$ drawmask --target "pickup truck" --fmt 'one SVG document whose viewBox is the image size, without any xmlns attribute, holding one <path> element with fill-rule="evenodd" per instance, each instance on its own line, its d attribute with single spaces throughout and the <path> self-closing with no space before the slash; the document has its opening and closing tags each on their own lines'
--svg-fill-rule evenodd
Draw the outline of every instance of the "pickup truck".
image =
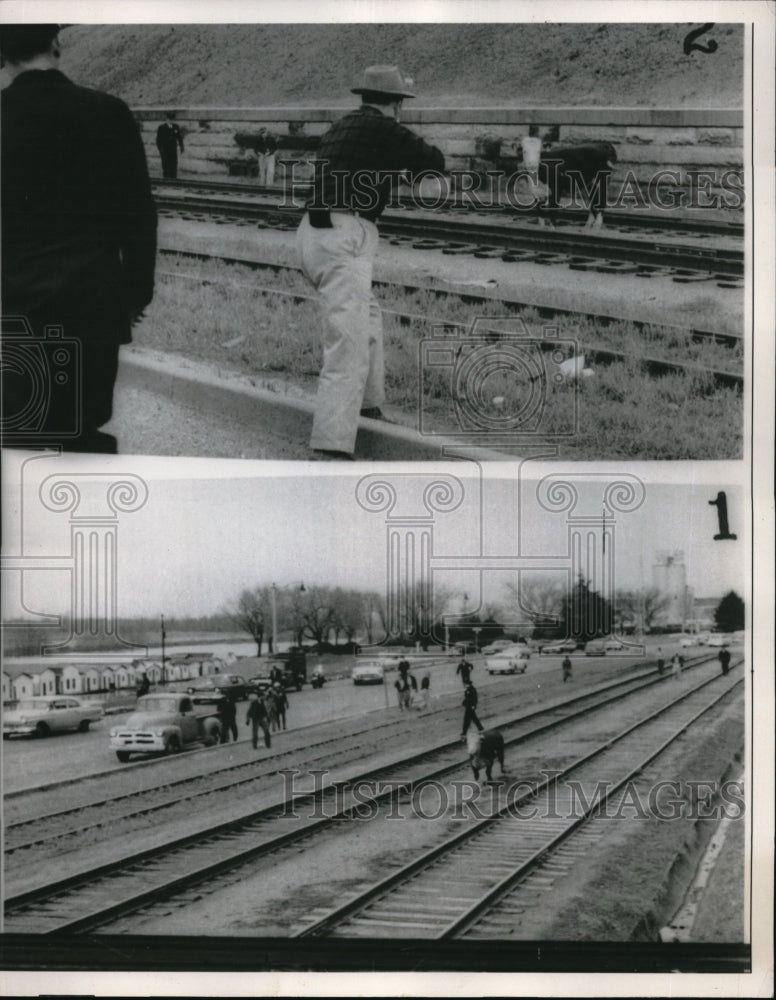
<svg viewBox="0 0 776 1000">
<path fill-rule="evenodd" d="M 215 745 L 220 741 L 221 726 L 217 711 L 213 704 L 196 704 L 190 695 L 177 692 L 158 692 L 138 698 L 135 711 L 121 724 L 111 728 L 110 745 L 121 763 L 128 762 L 132 753 L 158 753 L 173 754 L 192 744 L 203 743 L 207 746 Z"/>
</svg>

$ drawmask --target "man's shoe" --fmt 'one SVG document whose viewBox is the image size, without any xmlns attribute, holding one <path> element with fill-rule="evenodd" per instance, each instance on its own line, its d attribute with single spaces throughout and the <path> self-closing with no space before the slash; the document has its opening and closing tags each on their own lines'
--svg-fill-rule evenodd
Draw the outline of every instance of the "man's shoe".
<svg viewBox="0 0 776 1000">
<path fill-rule="evenodd" d="M 313 460 L 318 461 L 355 461 L 354 456 L 348 453 L 342 451 L 321 449 L 313 449 Z"/>
</svg>

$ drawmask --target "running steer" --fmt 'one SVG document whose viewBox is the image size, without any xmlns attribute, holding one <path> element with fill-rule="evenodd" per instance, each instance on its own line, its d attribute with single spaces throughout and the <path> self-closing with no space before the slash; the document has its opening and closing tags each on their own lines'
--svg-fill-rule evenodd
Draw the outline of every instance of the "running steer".
<svg viewBox="0 0 776 1000">
<path fill-rule="evenodd" d="M 468 732 L 467 737 L 467 746 L 469 757 L 475 780 L 479 780 L 480 770 L 484 768 L 488 782 L 492 780 L 492 767 L 495 760 L 499 762 L 501 775 L 504 775 L 504 740 L 502 734 L 497 730 L 486 730 L 482 732 Z"/>
</svg>

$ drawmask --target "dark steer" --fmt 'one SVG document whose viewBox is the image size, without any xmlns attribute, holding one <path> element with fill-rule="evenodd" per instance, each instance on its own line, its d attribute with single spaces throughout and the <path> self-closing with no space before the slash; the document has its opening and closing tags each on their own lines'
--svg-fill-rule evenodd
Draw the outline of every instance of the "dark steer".
<svg viewBox="0 0 776 1000">
<path fill-rule="evenodd" d="M 576 146 L 557 146 L 542 150 L 538 174 L 539 180 L 548 187 L 548 207 L 558 207 L 558 195 L 581 196 L 589 212 L 587 226 L 602 226 L 602 213 L 606 205 L 606 188 L 613 166 L 617 161 L 617 152 L 610 142 L 594 142 Z"/>
<path fill-rule="evenodd" d="M 501 775 L 504 775 L 504 742 L 503 735 L 497 730 L 486 730 L 482 732 L 471 732 L 467 734 L 467 746 L 469 757 L 475 780 L 479 780 L 480 770 L 484 768 L 488 782 L 492 780 L 492 767 L 495 760 L 499 762 Z"/>
</svg>

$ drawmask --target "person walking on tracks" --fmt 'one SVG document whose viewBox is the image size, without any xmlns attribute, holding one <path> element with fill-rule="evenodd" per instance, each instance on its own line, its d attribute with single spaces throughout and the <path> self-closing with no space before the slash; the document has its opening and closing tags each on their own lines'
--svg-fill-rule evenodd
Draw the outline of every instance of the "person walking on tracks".
<svg viewBox="0 0 776 1000">
<path fill-rule="evenodd" d="M 562 672 L 563 682 L 566 683 L 566 681 L 572 679 L 572 664 L 570 659 L 567 655 L 562 662 Z"/>
<path fill-rule="evenodd" d="M 289 704 L 285 691 L 281 683 L 275 682 L 272 688 L 272 696 L 274 700 L 275 713 L 275 725 L 277 729 L 286 729 L 286 710 Z"/>
<path fill-rule="evenodd" d="M 464 687 L 464 697 L 462 703 L 465 709 L 464 713 L 461 736 L 465 738 L 470 725 L 473 722 L 481 733 L 485 729 L 477 715 L 476 710 L 478 702 L 478 694 L 472 682 L 467 680 Z"/>
<path fill-rule="evenodd" d="M 169 114 L 163 123 L 159 125 L 156 135 L 156 145 L 161 157 L 163 177 L 171 179 L 177 178 L 178 162 L 178 151 L 183 152 L 184 148 L 183 135 L 181 129 L 172 119 Z"/>
<path fill-rule="evenodd" d="M 672 676 L 674 680 L 679 681 L 681 677 L 683 664 L 682 658 L 677 652 L 672 658 L 671 662 L 672 664 Z"/>
<path fill-rule="evenodd" d="M 59 24 L 3 24 L 0 28 L 0 60 L 11 82 L 1 93 L 0 172 L 2 183 L 2 289 L 3 325 L 2 406 L 3 446 L 56 447 L 73 452 L 116 453 L 116 438 L 98 429 L 111 419 L 120 345 L 131 342 L 131 329 L 153 297 L 157 223 L 143 143 L 134 117 L 127 104 L 112 95 L 76 85 L 60 71 Z"/>
<path fill-rule="evenodd" d="M 362 105 L 339 120 L 322 136 L 315 165 L 313 193 L 297 232 L 297 248 L 303 273 L 317 291 L 323 320 L 323 361 L 318 384 L 310 446 L 315 460 L 353 460 L 359 416 L 383 420 L 384 384 L 383 337 L 381 310 L 372 290 L 373 264 L 378 244 L 377 222 L 392 192 L 393 184 L 402 172 L 444 171 L 444 154 L 399 123 L 403 100 L 415 97 L 397 66 L 376 65 L 366 68 L 361 85 L 351 90 L 362 97 Z"/>
<path fill-rule="evenodd" d="M 220 702 L 218 708 L 218 712 L 221 722 L 221 743 L 229 743 L 230 732 L 232 736 L 232 739 L 236 742 L 238 738 L 238 731 L 236 719 L 236 706 L 234 700 L 225 694 Z"/>
<path fill-rule="evenodd" d="M 730 666 L 731 655 L 727 647 L 721 647 L 718 657 L 721 667 L 723 675 L 728 674 Z"/>
<path fill-rule="evenodd" d="M 463 657 L 462 657 L 456 669 L 456 673 L 461 675 L 464 686 L 469 682 L 472 670 L 474 669 L 473 665 Z"/>
<path fill-rule="evenodd" d="M 250 702 L 245 723 L 251 725 L 252 739 L 252 745 L 255 750 L 258 746 L 258 733 L 260 727 L 263 731 L 265 747 L 268 748 L 271 746 L 271 741 L 267 708 L 264 699 L 255 694 L 249 696 Z"/>
</svg>

